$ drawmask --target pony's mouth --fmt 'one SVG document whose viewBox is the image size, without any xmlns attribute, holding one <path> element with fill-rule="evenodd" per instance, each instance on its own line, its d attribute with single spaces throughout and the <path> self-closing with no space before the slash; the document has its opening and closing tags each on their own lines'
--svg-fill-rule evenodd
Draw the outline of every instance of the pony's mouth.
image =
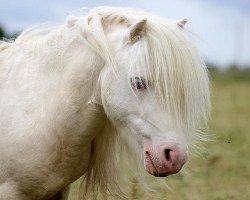
<svg viewBox="0 0 250 200">
<path fill-rule="evenodd" d="M 162 173 L 158 172 L 156 167 L 154 163 L 152 158 L 151 157 L 150 153 L 147 150 L 145 153 L 144 161 L 145 163 L 145 167 L 148 173 L 156 177 L 165 177 L 169 175 L 169 173 L 168 172 Z"/>
</svg>

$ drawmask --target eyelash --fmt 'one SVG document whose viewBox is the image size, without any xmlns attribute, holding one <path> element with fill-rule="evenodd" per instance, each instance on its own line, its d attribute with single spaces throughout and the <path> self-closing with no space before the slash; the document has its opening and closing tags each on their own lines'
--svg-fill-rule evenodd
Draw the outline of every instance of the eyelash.
<svg viewBox="0 0 250 200">
<path fill-rule="evenodd" d="M 132 86 L 134 89 L 142 91 L 143 90 L 147 89 L 147 87 L 145 79 L 141 77 L 132 77 L 134 78 L 130 78 L 130 83 L 131 81 Z"/>
</svg>

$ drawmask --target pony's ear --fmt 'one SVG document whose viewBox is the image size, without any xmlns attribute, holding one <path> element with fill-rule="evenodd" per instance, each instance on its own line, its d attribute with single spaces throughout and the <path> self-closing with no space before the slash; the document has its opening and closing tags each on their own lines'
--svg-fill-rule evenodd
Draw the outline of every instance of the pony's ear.
<svg viewBox="0 0 250 200">
<path fill-rule="evenodd" d="M 128 32 L 129 30 L 128 35 L 128 39 L 130 43 L 134 43 L 140 39 L 140 37 L 144 35 L 146 28 L 147 19 L 143 19 L 138 22 L 130 26 Z"/>
<path fill-rule="evenodd" d="M 76 23 L 78 19 L 76 16 L 68 16 L 66 20 L 67 27 L 69 28 L 73 27 Z"/>
<path fill-rule="evenodd" d="M 176 21 L 176 23 L 179 27 L 183 28 L 188 21 L 186 18 L 184 19 L 183 19 Z"/>
</svg>

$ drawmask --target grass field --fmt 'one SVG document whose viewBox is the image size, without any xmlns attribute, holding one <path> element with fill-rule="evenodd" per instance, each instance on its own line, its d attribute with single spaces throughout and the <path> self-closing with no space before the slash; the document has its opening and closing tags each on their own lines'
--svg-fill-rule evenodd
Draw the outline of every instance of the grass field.
<svg viewBox="0 0 250 200">
<path fill-rule="evenodd" d="M 192 155 L 186 167 L 188 173 L 174 175 L 166 178 L 166 181 L 173 191 L 162 188 L 158 190 L 158 195 L 144 195 L 140 190 L 138 185 L 134 184 L 131 188 L 131 199 L 150 200 L 158 199 L 167 200 L 250 200 L 250 71 L 241 72 L 236 70 L 231 70 L 225 73 L 219 72 L 211 72 L 212 106 L 212 117 L 209 128 L 215 139 L 206 145 L 206 150 L 199 156 Z M 71 200 L 75 199 L 73 190 L 71 193 Z"/>
</svg>

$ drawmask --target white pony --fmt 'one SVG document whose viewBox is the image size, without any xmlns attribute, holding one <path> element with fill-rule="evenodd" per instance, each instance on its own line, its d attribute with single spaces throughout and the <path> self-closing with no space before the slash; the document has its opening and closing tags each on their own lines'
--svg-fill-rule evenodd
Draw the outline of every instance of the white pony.
<svg viewBox="0 0 250 200">
<path fill-rule="evenodd" d="M 0 200 L 67 199 L 67 188 L 75 180 L 83 176 L 83 198 L 90 198 L 93 191 L 104 197 L 120 194 L 119 178 L 120 177 L 117 150 L 122 143 L 140 165 L 144 166 L 148 173 L 158 177 L 178 173 L 187 160 L 189 144 L 201 136 L 197 134 L 205 124 L 210 110 L 209 83 L 205 65 L 188 39 L 183 28 L 187 20 L 171 22 L 140 10 L 124 8 L 100 7 L 92 10 L 85 16 L 68 18 L 65 24 L 59 27 L 47 28 L 38 28 L 22 33 L 13 43 L 3 42 L 0 47 Z"/>
</svg>

